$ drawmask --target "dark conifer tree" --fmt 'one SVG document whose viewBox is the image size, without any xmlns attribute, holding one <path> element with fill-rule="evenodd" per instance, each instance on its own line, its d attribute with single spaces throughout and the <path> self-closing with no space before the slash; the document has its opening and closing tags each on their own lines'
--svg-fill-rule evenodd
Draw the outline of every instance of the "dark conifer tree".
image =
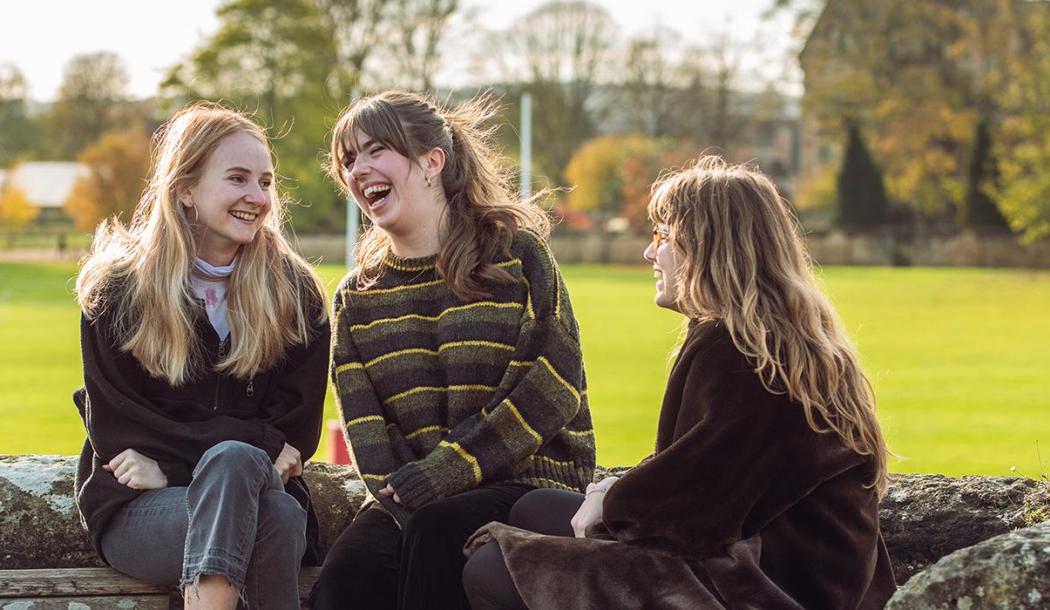
<svg viewBox="0 0 1050 610">
<path fill-rule="evenodd" d="M 994 191 L 999 179 L 998 162 L 992 150 L 990 134 L 987 121 L 981 118 L 976 125 L 974 140 L 968 171 L 966 191 L 960 213 L 962 226 L 972 229 L 1010 229 L 1008 224 L 989 192 Z"/>
<path fill-rule="evenodd" d="M 874 228 L 885 224 L 888 218 L 889 206 L 881 170 L 877 167 L 866 146 L 857 125 L 853 124 L 848 127 L 848 138 L 841 170 L 838 176 L 837 191 L 838 225 L 849 228 Z"/>
</svg>

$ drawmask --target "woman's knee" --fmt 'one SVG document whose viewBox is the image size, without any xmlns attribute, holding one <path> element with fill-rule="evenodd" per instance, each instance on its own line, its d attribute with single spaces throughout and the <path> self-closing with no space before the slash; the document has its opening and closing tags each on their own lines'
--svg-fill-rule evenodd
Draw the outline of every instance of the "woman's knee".
<svg viewBox="0 0 1050 610">
<path fill-rule="evenodd" d="M 396 597 L 396 585 L 397 577 L 396 566 L 389 566 L 386 559 L 375 554 L 373 550 L 365 546 L 345 545 L 339 548 L 333 548 L 325 558 L 323 566 L 311 590 L 310 597 L 311 607 L 316 610 L 347 607 L 351 600 L 373 598 L 378 591 L 387 591 L 391 598 Z"/>
<path fill-rule="evenodd" d="M 467 562 L 463 571 L 463 586 L 472 607 L 476 610 L 525 608 L 507 568 L 498 544 L 491 541 L 476 551 Z"/>
<path fill-rule="evenodd" d="M 195 470 L 195 474 L 205 468 L 213 468 L 217 466 L 224 469 L 240 473 L 252 472 L 254 470 L 265 469 L 273 466 L 265 451 L 244 442 L 228 440 L 217 443 L 205 451 Z"/>
<path fill-rule="evenodd" d="M 511 509 L 507 524 L 523 529 L 548 534 L 571 535 L 570 520 L 583 502 L 584 496 L 576 492 L 546 488 L 531 491 L 518 500 Z"/>
<path fill-rule="evenodd" d="M 428 544 L 448 539 L 452 532 L 459 529 L 457 525 L 462 520 L 462 516 L 454 506 L 446 505 L 440 502 L 436 502 L 424 506 L 414 511 L 405 523 L 402 535 L 404 543 L 409 545 Z"/>
</svg>

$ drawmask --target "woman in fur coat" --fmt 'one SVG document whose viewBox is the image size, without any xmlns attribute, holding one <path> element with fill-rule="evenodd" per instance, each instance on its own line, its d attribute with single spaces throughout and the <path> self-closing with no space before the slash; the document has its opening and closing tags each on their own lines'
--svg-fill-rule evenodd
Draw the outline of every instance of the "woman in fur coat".
<svg viewBox="0 0 1050 610">
<path fill-rule="evenodd" d="M 879 528 L 878 503 L 887 483 L 887 452 L 876 416 L 874 395 L 832 305 L 817 286 L 791 210 L 769 179 L 750 167 L 727 165 L 720 157 L 708 157 L 655 183 L 648 213 L 655 224 L 654 239 L 643 255 L 654 266 L 657 305 L 678 311 L 688 318 L 688 330 L 670 374 L 659 419 L 655 453 L 619 479 L 611 477 L 590 486 L 585 496 L 557 490 L 535 490 L 516 502 L 507 525 L 492 523 L 480 529 L 468 544 L 464 582 L 474 608 L 819 609 L 881 609 L 895 590 L 893 572 Z"/>
</svg>

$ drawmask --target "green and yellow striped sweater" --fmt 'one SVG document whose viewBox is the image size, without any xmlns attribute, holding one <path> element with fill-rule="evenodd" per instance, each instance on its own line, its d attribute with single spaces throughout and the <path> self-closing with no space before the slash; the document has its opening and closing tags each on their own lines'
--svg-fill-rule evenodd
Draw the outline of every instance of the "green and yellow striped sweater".
<svg viewBox="0 0 1050 610">
<path fill-rule="evenodd" d="M 486 483 L 523 483 L 535 486 L 582 490 L 593 477 L 595 450 L 578 329 L 559 270 L 545 242 L 531 231 L 519 231 L 511 245 L 511 257 L 494 261 L 516 279 L 515 283 L 490 286 L 491 298 L 465 303 L 457 298 L 437 274 L 434 257 L 407 260 L 389 255 L 378 283 L 360 291 L 352 274 L 345 277 L 335 296 L 332 378 L 353 460 L 371 494 L 401 521 L 410 510 Z M 389 482 L 402 500 L 400 507 L 377 494 Z"/>
</svg>

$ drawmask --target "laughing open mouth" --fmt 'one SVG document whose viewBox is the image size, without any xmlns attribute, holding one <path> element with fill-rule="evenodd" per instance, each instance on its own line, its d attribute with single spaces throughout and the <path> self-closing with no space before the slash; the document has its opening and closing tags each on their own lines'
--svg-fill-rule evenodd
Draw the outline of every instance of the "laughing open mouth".
<svg viewBox="0 0 1050 610">
<path fill-rule="evenodd" d="M 374 184 L 365 187 L 362 193 L 369 203 L 371 205 L 377 204 L 385 198 L 390 192 L 392 188 L 390 184 Z"/>
</svg>

